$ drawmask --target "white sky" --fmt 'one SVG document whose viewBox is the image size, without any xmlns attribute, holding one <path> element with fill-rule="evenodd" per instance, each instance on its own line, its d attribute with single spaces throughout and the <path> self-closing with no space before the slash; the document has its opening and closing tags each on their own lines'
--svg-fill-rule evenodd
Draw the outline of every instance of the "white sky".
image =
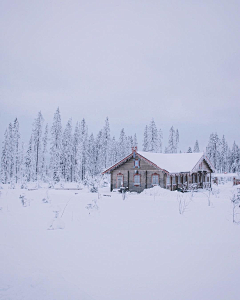
<svg viewBox="0 0 240 300">
<path fill-rule="evenodd" d="M 59 1 L 53 0 L 21 1 L 1 0 L 0 8 L 0 141 L 9 122 L 18 116 L 22 133 L 28 140 L 33 120 L 40 109 L 47 122 L 51 123 L 55 110 L 59 106 L 64 123 L 72 116 L 74 124 L 85 117 L 91 131 L 95 133 L 103 126 L 106 116 L 109 117 L 112 134 L 118 136 L 122 126 L 128 134 L 138 133 L 138 139 L 142 138 L 144 127 L 154 117 L 156 124 L 162 129 L 166 140 L 171 124 L 180 131 L 180 149 L 185 152 L 189 146 L 193 147 L 195 140 L 199 140 L 201 150 L 205 147 L 211 132 L 216 131 L 221 135 L 225 134 L 230 144 L 235 140 L 240 145 L 239 131 L 240 119 L 240 17 L 240 0 L 166 1 L 133 1 L 129 0 L 113 1 Z"/>
</svg>

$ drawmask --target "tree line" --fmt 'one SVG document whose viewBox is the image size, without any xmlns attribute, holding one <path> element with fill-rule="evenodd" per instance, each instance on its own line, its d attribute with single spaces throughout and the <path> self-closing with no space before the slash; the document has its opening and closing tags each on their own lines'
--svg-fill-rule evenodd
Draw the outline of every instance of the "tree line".
<svg viewBox="0 0 240 300">
<path fill-rule="evenodd" d="M 33 123 L 31 135 L 27 146 L 21 141 L 19 123 L 17 117 L 7 128 L 4 135 L 1 158 L 1 182 L 14 185 L 18 183 L 24 184 L 37 181 L 57 182 L 61 181 L 70 182 L 81 182 L 86 183 L 89 179 L 101 174 L 102 171 L 131 153 L 133 147 L 138 146 L 137 135 L 126 135 L 124 128 L 120 131 L 119 139 L 112 137 L 110 133 L 110 125 L 107 117 L 103 128 L 98 132 L 96 136 L 89 134 L 86 122 L 84 118 L 73 127 L 71 118 L 63 129 L 59 107 L 54 115 L 52 126 L 50 127 L 45 123 L 41 112 L 39 112 Z M 209 141 L 206 150 L 207 155 L 216 170 L 220 172 L 240 172 L 240 149 L 234 141 L 232 149 L 228 146 L 224 136 L 221 140 L 216 133 L 210 135 Z M 168 143 L 163 152 L 163 137 L 162 130 L 157 128 L 153 118 L 150 123 L 145 126 L 143 137 L 143 143 L 142 147 L 143 151 L 160 153 L 179 153 L 179 131 L 172 126 L 169 131 Z M 199 152 L 199 146 L 197 140 L 194 146 L 194 152 Z M 187 152 L 192 152 L 190 146 Z"/>
</svg>

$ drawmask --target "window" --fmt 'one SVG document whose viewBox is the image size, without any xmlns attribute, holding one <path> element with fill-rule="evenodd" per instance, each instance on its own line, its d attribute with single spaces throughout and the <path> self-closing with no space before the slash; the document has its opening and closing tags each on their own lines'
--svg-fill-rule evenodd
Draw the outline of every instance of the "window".
<svg viewBox="0 0 240 300">
<path fill-rule="evenodd" d="M 140 162 L 137 158 L 135 161 L 134 159 L 134 166 L 135 168 L 139 168 L 140 166 Z"/>
<path fill-rule="evenodd" d="M 140 185 L 140 175 L 136 174 L 138 175 L 134 175 L 134 185 L 137 185 L 135 186 Z"/>
<path fill-rule="evenodd" d="M 153 174 L 155 175 L 152 175 L 152 185 L 158 185 L 159 183 L 159 176 L 157 174 Z"/>
<path fill-rule="evenodd" d="M 170 185 L 170 177 L 171 176 L 167 175 L 167 185 Z"/>
<path fill-rule="evenodd" d="M 172 178 L 172 184 L 175 185 L 176 183 L 176 179 L 174 175 Z"/>
</svg>

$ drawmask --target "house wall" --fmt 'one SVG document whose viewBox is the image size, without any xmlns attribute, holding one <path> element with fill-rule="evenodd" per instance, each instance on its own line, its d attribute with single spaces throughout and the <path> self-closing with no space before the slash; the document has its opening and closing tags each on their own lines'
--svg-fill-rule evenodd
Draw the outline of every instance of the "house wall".
<svg viewBox="0 0 240 300">
<path fill-rule="evenodd" d="M 201 171 L 205 171 L 209 173 L 211 172 L 211 170 L 205 160 L 203 160 L 202 164 L 197 164 L 194 169 L 193 171 L 196 172 Z"/>
<path fill-rule="evenodd" d="M 133 158 L 128 161 L 111 172 L 111 190 L 117 188 L 117 175 L 122 173 L 123 177 L 123 185 L 124 187 L 128 187 L 130 191 L 142 192 L 145 188 L 151 188 L 152 186 L 152 175 L 155 174 L 159 175 L 159 183 L 161 187 L 165 188 L 166 186 L 166 177 L 163 172 L 157 169 L 146 162 L 144 160 L 140 159 L 140 164 L 139 168 L 135 168 L 134 165 L 134 160 Z M 140 176 L 140 185 L 135 187 L 134 182 L 134 177 L 137 171 Z"/>
<path fill-rule="evenodd" d="M 111 172 L 111 190 L 117 188 L 117 175 L 123 175 L 123 186 L 128 187 L 130 191 L 142 192 L 146 188 L 152 188 L 152 175 L 155 174 L 159 175 L 159 184 L 162 188 L 166 188 L 170 190 L 175 190 L 182 187 L 184 182 L 186 182 L 186 177 L 182 178 L 183 174 L 175 175 L 172 174 L 170 178 L 170 183 L 171 184 L 167 185 L 167 175 L 163 171 L 159 170 L 144 160 L 139 158 L 140 162 L 139 168 L 134 167 L 134 158 L 131 158 L 130 160 L 124 163 L 120 166 Z M 186 173 L 187 177 L 188 186 L 192 184 L 193 182 L 198 183 L 202 183 L 202 170 L 206 174 L 212 172 L 205 160 L 201 164 L 197 164 L 194 169 L 192 174 Z M 138 186 L 134 185 L 134 176 L 137 171 L 140 176 L 140 185 Z M 175 185 L 173 182 L 173 177 L 175 177 Z M 204 180 L 206 183 L 206 176 Z M 138 158 L 137 154 L 135 158 Z"/>
</svg>

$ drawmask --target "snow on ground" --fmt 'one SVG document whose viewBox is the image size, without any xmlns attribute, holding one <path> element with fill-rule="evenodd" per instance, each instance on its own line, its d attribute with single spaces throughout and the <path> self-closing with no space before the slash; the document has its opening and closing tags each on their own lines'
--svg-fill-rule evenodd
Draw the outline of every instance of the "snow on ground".
<svg viewBox="0 0 240 300">
<path fill-rule="evenodd" d="M 240 226 L 232 224 L 232 209 L 230 198 L 233 188 L 229 185 L 222 185 L 215 189 L 215 193 L 210 197 L 212 205 L 208 206 L 208 194 L 200 192 L 182 194 L 177 192 L 170 192 L 157 187 L 147 190 L 140 194 L 129 194 L 124 201 L 121 194 L 108 192 L 108 188 L 101 189 L 99 199 L 97 194 L 90 193 L 86 190 L 49 190 L 48 197 L 50 201 L 46 204 L 41 200 L 47 196 L 46 189 L 25 191 L 26 207 L 23 206 L 19 197 L 23 190 L 5 188 L 1 190 L 0 209 L 0 300 L 10 300 L 56 300 L 68 299 L 93 300 L 196 300 L 201 299 L 234 300 L 239 298 L 240 261 L 239 257 L 240 241 Z M 180 215 L 178 201 L 183 198 L 189 204 L 184 214 Z M 97 200 L 98 209 L 85 209 L 88 204 L 96 204 L 91 200 Z M 51 230 L 51 228 L 58 228 L 59 223 L 64 229 Z"/>
</svg>

